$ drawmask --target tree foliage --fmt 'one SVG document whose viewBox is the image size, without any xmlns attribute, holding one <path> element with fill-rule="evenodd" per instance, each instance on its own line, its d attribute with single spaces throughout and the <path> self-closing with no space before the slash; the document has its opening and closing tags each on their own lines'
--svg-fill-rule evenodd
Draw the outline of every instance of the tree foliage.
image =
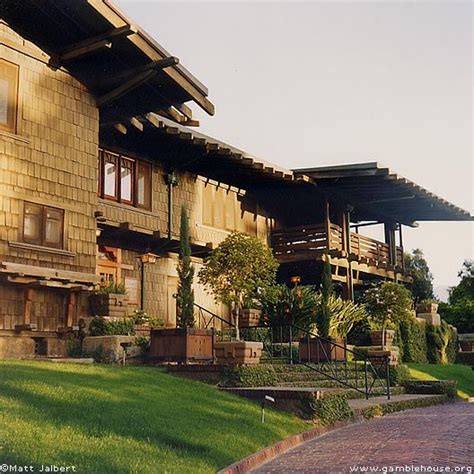
<svg viewBox="0 0 474 474">
<path fill-rule="evenodd" d="M 441 303 L 439 309 L 441 316 L 449 323 L 455 326 L 460 333 L 469 333 L 474 332 L 474 261 L 470 260 L 466 260 L 463 264 L 462 268 L 458 274 L 460 281 L 458 285 L 450 289 L 449 296 L 449 304 Z"/>
<path fill-rule="evenodd" d="M 179 258 L 177 268 L 178 275 L 177 304 L 177 326 L 181 328 L 193 327 L 195 322 L 194 319 L 194 292 L 192 287 L 194 275 L 194 268 L 191 262 L 191 252 L 188 215 L 184 205 L 181 210 L 180 233 L 180 243 Z"/>
<path fill-rule="evenodd" d="M 433 277 L 426 260 L 421 249 L 414 249 L 412 254 L 408 253 L 404 254 L 405 266 L 406 271 L 413 279 L 411 288 L 412 294 L 416 304 L 424 300 L 428 300 L 434 298 L 433 287 Z"/>
<path fill-rule="evenodd" d="M 205 264 L 198 274 L 199 280 L 205 286 L 209 292 L 213 293 L 217 300 L 235 307 L 237 316 L 236 324 L 238 327 L 238 319 L 240 311 L 243 307 L 251 307 L 258 297 L 259 292 L 275 283 L 276 274 L 278 263 L 269 248 L 259 239 L 239 232 L 233 232 L 215 249 L 211 252 L 210 256 L 206 259 Z"/>
<path fill-rule="evenodd" d="M 364 299 L 370 322 L 373 329 L 380 329 L 384 331 L 390 327 L 395 329 L 399 322 L 403 320 L 411 317 L 412 305 L 412 299 L 411 292 L 402 285 L 392 282 L 385 282 L 375 285 L 366 292 Z"/>
</svg>

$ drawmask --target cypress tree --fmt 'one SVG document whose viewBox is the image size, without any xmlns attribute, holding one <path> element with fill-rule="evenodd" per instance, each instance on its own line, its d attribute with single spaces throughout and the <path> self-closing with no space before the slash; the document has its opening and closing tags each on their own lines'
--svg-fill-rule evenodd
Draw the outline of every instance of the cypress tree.
<svg viewBox="0 0 474 474">
<path fill-rule="evenodd" d="M 318 323 L 319 334 L 321 337 L 326 338 L 329 336 L 330 320 L 331 316 L 329 306 L 329 297 L 333 294 L 333 290 L 331 266 L 329 256 L 326 255 L 323 266 L 322 278 L 321 285 L 321 304 L 319 313 L 319 325 Z"/>
<path fill-rule="evenodd" d="M 181 328 L 193 327 L 195 323 L 194 318 L 194 292 L 192 288 L 194 273 L 194 268 L 191 262 L 191 253 L 188 216 L 184 205 L 181 210 L 180 233 L 180 242 L 179 259 L 177 267 L 178 276 L 177 305 L 177 326 Z"/>
</svg>

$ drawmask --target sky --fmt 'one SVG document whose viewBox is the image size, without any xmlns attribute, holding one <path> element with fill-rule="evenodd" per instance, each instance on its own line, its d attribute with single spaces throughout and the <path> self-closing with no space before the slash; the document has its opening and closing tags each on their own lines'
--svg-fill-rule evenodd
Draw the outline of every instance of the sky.
<svg viewBox="0 0 474 474">
<path fill-rule="evenodd" d="M 362 2 L 358 1 L 255 1 L 251 2 L 203 1 L 116 0 L 116 4 L 153 37 L 209 88 L 209 97 L 217 108 L 214 118 L 194 107 L 196 117 L 201 121 L 201 131 L 245 150 L 265 160 L 290 168 L 370 161 L 377 161 L 455 204 L 473 213 L 473 42 L 473 4 L 469 1 Z M 422 248 L 433 273 L 435 288 L 455 285 L 463 260 L 474 256 L 474 224 L 467 222 L 421 223 L 417 229 L 404 228 L 404 249 Z M 375 228 L 370 235 L 378 236 Z"/>
</svg>

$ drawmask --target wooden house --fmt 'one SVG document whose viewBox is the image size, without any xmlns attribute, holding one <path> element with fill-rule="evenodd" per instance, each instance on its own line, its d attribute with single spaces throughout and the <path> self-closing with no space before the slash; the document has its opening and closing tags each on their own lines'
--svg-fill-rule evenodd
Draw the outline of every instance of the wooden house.
<svg viewBox="0 0 474 474">
<path fill-rule="evenodd" d="M 179 214 L 183 205 L 189 210 L 193 256 L 197 269 L 209 251 L 235 229 L 259 237 L 272 246 L 281 264 L 280 277 L 285 282 L 298 275 L 304 283 L 318 283 L 323 258 L 331 258 L 334 280 L 340 283 L 343 293 L 350 299 L 355 288 L 375 278 L 408 281 L 403 266 L 402 225 L 415 225 L 415 220 L 468 220 L 472 216 L 375 163 L 348 166 L 290 170 L 268 163 L 232 146 L 198 132 L 189 103 L 194 103 L 211 115 L 215 112 L 206 88 L 169 53 L 121 13 L 109 0 L 43 0 L 3 0 L 0 9 L 0 312 L 0 357 L 66 354 L 68 335 L 92 316 L 88 303 L 90 291 L 101 281 L 124 281 L 130 310 L 140 307 L 172 328 L 175 324 L 176 261 L 179 236 Z M 386 239 L 381 243 L 351 230 L 351 223 L 362 226 L 371 222 L 384 222 Z M 196 302 L 205 309 L 228 318 L 227 309 L 220 306 L 196 283 Z M 155 264 L 144 264 L 141 257 L 148 253 L 159 255 Z"/>
</svg>

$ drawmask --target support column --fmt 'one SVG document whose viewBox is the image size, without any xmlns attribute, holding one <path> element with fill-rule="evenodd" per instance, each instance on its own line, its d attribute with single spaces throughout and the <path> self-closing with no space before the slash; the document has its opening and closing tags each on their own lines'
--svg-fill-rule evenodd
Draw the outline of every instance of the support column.
<svg viewBox="0 0 474 474">
<path fill-rule="evenodd" d="M 326 198 L 325 203 L 325 224 L 326 238 L 328 254 L 330 252 L 331 248 L 331 232 L 330 211 L 330 203 L 328 198 Z"/>
<path fill-rule="evenodd" d="M 384 223 L 385 238 L 385 242 L 388 244 L 389 248 L 390 264 L 396 266 L 396 254 L 395 231 L 395 225 L 392 223 Z"/>
<path fill-rule="evenodd" d="M 77 294 L 75 291 L 71 291 L 68 295 L 68 300 L 66 316 L 66 322 L 65 327 L 68 328 L 73 326 L 74 319 L 75 313 L 76 315 L 77 298 Z"/>
<path fill-rule="evenodd" d="M 24 304 L 23 321 L 23 325 L 28 327 L 31 323 L 31 313 L 33 301 L 33 292 L 34 292 L 33 288 L 28 287 L 24 291 Z"/>
</svg>

